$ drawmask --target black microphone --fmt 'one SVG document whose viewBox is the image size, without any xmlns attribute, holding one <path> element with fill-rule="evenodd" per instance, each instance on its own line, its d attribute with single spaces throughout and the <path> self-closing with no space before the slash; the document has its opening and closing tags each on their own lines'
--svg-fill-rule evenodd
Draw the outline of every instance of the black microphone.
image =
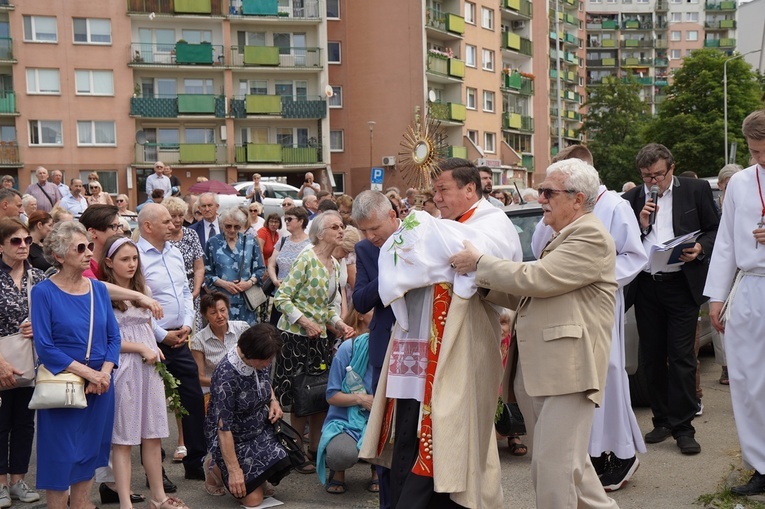
<svg viewBox="0 0 765 509">
<path fill-rule="evenodd" d="M 653 203 L 656 204 L 658 198 L 659 192 L 659 188 L 657 185 L 653 185 L 650 190 L 650 197 Z M 655 216 L 656 214 L 655 209 L 650 213 L 648 221 L 649 225 L 653 225 L 655 222 Z"/>
</svg>

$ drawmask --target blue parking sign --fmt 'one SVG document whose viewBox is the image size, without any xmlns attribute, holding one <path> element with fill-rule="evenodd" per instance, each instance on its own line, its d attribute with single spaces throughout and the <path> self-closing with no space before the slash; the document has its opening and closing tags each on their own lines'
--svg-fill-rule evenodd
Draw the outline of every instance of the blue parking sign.
<svg viewBox="0 0 765 509">
<path fill-rule="evenodd" d="M 371 170 L 371 190 L 382 191 L 383 180 L 384 174 L 384 169 L 380 167 L 373 167 Z"/>
</svg>

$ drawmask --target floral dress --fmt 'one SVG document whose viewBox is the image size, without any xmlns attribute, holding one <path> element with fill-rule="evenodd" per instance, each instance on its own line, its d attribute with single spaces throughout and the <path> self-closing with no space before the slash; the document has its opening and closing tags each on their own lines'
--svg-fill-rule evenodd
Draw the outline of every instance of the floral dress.
<svg viewBox="0 0 765 509">
<path fill-rule="evenodd" d="M 215 462 L 220 468 L 223 474 L 223 479 L 227 487 L 229 483 L 228 473 L 221 451 L 218 436 L 218 429 L 232 433 L 237 460 L 243 472 L 248 494 L 267 481 L 275 485 L 291 470 L 291 464 L 285 450 L 279 445 L 272 426 L 268 419 L 268 404 L 271 398 L 271 383 L 268 369 L 257 370 L 244 363 L 236 349 L 231 349 L 215 370 L 212 377 L 209 407 L 205 423 L 205 431 L 208 448 Z"/>
<path fill-rule="evenodd" d="M 194 270 L 193 266 L 195 261 L 204 256 L 198 234 L 196 231 L 183 226 L 183 230 L 182 238 L 177 241 L 171 240 L 170 243 L 181 251 L 184 262 L 184 266 L 187 277 L 190 290 L 193 292 L 194 286 Z M 201 315 L 199 311 L 201 294 L 193 300 L 195 315 L 195 331 L 199 331 L 204 327 Z"/>
</svg>

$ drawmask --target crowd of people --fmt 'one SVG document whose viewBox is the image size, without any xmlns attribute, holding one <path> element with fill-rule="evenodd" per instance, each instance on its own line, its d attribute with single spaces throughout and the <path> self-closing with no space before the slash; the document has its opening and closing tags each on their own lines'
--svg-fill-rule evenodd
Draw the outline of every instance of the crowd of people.
<svg viewBox="0 0 765 509">
<path fill-rule="evenodd" d="M 715 328 L 727 334 L 718 349 L 722 383 L 729 383 L 744 462 L 756 470 L 749 483 L 731 488 L 738 495 L 765 493 L 765 447 L 760 433 L 765 417 L 759 410 L 762 350 L 759 342 L 763 266 L 756 254 L 765 237 L 760 174 L 765 172 L 765 110 L 747 116 L 743 129 L 754 164 L 746 169 L 728 165 L 719 173 L 720 201 L 704 181 L 674 175 L 674 157 L 664 145 L 650 143 L 637 153 L 635 164 L 643 183 L 620 196 L 603 187 L 586 146 L 572 146 L 558 154 L 538 189 L 519 198 L 539 201 L 544 215 L 530 242 L 536 262 L 523 262 L 519 234 L 503 210 L 510 197 L 492 191 L 491 170 L 457 158 L 441 161 L 432 189 L 360 193 L 333 197 L 307 174 L 300 191 L 303 207 L 285 198 L 282 214 L 263 215 L 260 175 L 255 174 L 246 206 L 221 209 L 213 192 L 185 200 L 160 161 L 146 185 L 163 198 L 142 204 L 132 233 L 123 219 L 129 212 L 124 194 L 113 203 L 93 174 L 87 198 L 81 180 L 62 185 L 60 172 L 40 167 L 26 197 L 4 182 L 0 192 L 0 336 L 33 342 L 39 363 L 53 374 L 69 372 L 84 379 L 87 408 L 28 408 L 36 389 L 26 374 L 0 354 L 0 439 L 8 448 L 0 457 L 0 507 L 11 507 L 12 501 L 37 502 L 45 489 L 48 508 L 92 509 L 91 489 L 97 481 L 102 503 L 117 502 L 126 509 L 147 498 L 131 491 L 131 447 L 140 446 L 152 509 L 187 508 L 163 468 L 163 440 L 169 436 L 168 401 L 180 430 L 173 459 L 183 463 L 186 479 L 201 480 L 211 498 L 231 494 L 245 508 L 259 506 L 290 471 L 317 476 L 328 494 L 346 493 L 346 471 L 363 460 L 371 465 L 367 490 L 379 493 L 380 508 L 503 507 L 498 441 L 506 437 L 513 455 L 530 453 L 537 508 L 618 508 L 607 493 L 622 488 L 633 476 L 648 445 L 673 438 L 682 455 L 701 453 L 692 422 L 701 410 L 697 388 L 697 323 L 701 304 L 711 297 L 710 315 Z M 631 407 L 624 352 L 624 312 L 635 305 L 642 367 L 648 375 L 653 429 L 643 436 Z M 275 425 L 286 413 L 303 438 L 306 460 L 298 464 L 276 437 Z M 656 258 L 654 248 L 684 233 L 690 236 L 673 264 Z M 527 435 L 502 430 L 497 421 L 510 404 Z M 35 437 L 37 459 L 36 490 L 26 480 Z M 181 383 L 166 393 L 171 378 Z"/>
</svg>

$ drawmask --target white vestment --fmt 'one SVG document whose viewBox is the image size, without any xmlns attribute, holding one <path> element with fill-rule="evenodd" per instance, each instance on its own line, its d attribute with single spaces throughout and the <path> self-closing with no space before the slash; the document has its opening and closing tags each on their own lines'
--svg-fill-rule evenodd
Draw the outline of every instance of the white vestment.
<svg viewBox="0 0 765 509">
<path fill-rule="evenodd" d="M 635 456 L 636 452 L 646 453 L 644 441 L 631 405 L 628 377 L 625 368 L 624 321 L 624 297 L 623 288 L 634 279 L 647 263 L 647 257 L 641 242 L 639 226 L 629 203 L 614 192 L 608 191 L 602 184 L 599 189 L 599 198 L 593 210 L 594 215 L 603 223 L 613 238 L 616 249 L 616 276 L 618 287 L 616 295 L 615 316 L 606 382 L 602 402 L 595 410 L 589 448 L 589 455 L 596 457 L 607 451 L 613 452 L 618 458 L 625 459 Z M 540 221 L 537 225 L 532 241 L 532 249 L 537 259 L 551 237 L 554 230 Z"/>
<path fill-rule="evenodd" d="M 704 293 L 713 301 L 724 301 L 730 292 L 737 268 L 743 272 L 729 306 L 725 332 L 725 349 L 728 367 L 732 405 L 744 463 L 761 473 L 765 473 L 765 403 L 765 370 L 762 365 L 765 360 L 765 254 L 765 245 L 757 245 L 752 232 L 762 220 L 762 204 L 759 196 L 765 197 L 765 170 L 755 165 L 735 174 L 728 183 L 723 204 L 723 212 L 712 255 Z M 760 181 L 759 194 L 756 174 L 758 170 Z"/>
</svg>

